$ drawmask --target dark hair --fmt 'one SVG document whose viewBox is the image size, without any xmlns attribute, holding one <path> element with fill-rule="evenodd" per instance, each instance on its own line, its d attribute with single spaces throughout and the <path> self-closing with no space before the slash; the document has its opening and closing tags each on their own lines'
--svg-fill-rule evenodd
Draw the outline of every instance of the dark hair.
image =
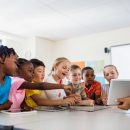
<svg viewBox="0 0 130 130">
<path fill-rule="evenodd" d="M 14 49 L 13 48 L 9 48 L 6 46 L 0 45 L 0 57 L 6 57 L 12 55 L 10 54 L 17 55 Z"/>
<path fill-rule="evenodd" d="M 22 58 L 18 58 L 17 63 L 18 68 L 20 68 L 24 65 L 26 64 L 30 64 L 31 62 L 29 60 Z"/>
<path fill-rule="evenodd" d="M 89 70 L 89 69 L 93 71 L 94 73 L 94 69 L 91 67 L 88 66 L 83 68 L 81 74 L 82 72 L 82 76 L 85 70 Z"/>
<path fill-rule="evenodd" d="M 29 61 L 33 64 L 34 68 L 39 67 L 37 66 L 41 66 L 45 67 L 45 64 L 41 61 L 37 59 L 32 59 Z"/>
<path fill-rule="evenodd" d="M 72 65 L 71 66 L 70 71 L 77 70 L 75 69 L 80 69 L 81 70 L 80 66 L 74 64 Z"/>
</svg>

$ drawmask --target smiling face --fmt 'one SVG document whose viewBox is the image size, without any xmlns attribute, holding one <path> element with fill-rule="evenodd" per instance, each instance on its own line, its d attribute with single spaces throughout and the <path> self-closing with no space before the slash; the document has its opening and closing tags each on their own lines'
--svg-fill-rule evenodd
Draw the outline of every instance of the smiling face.
<svg viewBox="0 0 130 130">
<path fill-rule="evenodd" d="M 81 69 L 78 68 L 74 70 L 71 70 L 70 75 L 70 80 L 74 85 L 75 83 L 75 85 L 80 83 L 81 81 Z"/>
<path fill-rule="evenodd" d="M 84 70 L 83 75 L 83 79 L 85 83 L 85 85 L 92 85 L 92 83 L 93 83 L 95 78 L 94 71 L 90 69 L 86 69 L 88 70 Z"/>
<path fill-rule="evenodd" d="M 60 80 L 60 79 L 64 79 L 67 75 L 68 77 L 68 74 L 70 69 L 71 63 L 69 61 L 65 60 L 66 61 L 61 62 L 57 65 L 54 67 L 54 71 L 53 76 Z"/>
<path fill-rule="evenodd" d="M 33 81 L 38 82 L 43 82 L 45 75 L 45 67 L 41 66 L 39 66 L 35 68 L 34 71 Z"/>
<path fill-rule="evenodd" d="M 105 68 L 104 69 L 104 75 L 105 79 L 109 82 L 107 83 L 110 83 L 111 79 L 117 79 L 118 77 L 118 73 L 116 69 L 114 67 L 110 66 Z"/>
</svg>

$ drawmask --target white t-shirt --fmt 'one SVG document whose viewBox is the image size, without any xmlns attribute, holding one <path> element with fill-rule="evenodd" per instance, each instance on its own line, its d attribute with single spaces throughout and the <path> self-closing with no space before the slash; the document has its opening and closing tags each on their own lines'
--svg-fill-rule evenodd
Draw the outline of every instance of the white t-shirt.
<svg viewBox="0 0 130 130">
<path fill-rule="evenodd" d="M 63 97 L 66 97 L 66 93 L 65 93 L 64 89 L 54 89 L 52 90 L 45 90 L 46 93 L 48 98 L 51 99 L 63 99 Z M 52 75 L 49 75 L 45 80 L 45 82 L 53 83 L 57 83 L 54 79 Z M 62 84 L 63 84 L 67 85 L 68 81 L 66 78 L 62 80 Z"/>
</svg>

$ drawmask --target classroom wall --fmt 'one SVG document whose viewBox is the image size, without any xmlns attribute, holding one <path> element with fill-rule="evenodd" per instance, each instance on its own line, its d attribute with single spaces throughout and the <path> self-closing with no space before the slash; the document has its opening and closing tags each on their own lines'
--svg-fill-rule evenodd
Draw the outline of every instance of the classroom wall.
<svg viewBox="0 0 130 130">
<path fill-rule="evenodd" d="M 18 36 L 5 33 L 0 33 L 0 39 L 2 39 L 2 44 L 7 45 L 9 47 L 13 47 L 18 54 L 19 56 L 20 57 L 29 59 L 35 56 L 35 40 L 34 38 L 30 38 L 20 37 Z"/>
<path fill-rule="evenodd" d="M 130 43 L 130 27 L 126 28 L 125 28 L 103 32 L 90 35 L 86 35 L 74 38 L 60 41 L 56 42 L 55 51 L 55 56 L 53 57 L 57 57 L 64 56 L 68 58 L 73 61 L 84 60 L 86 61 L 91 60 L 105 60 L 105 64 L 109 64 L 110 62 L 110 54 L 106 54 L 104 53 L 104 49 L 105 47 L 109 47 L 115 45 L 127 43 Z"/>
<path fill-rule="evenodd" d="M 56 42 L 44 39 L 45 38 L 35 37 L 29 38 L 21 37 L 14 35 L 0 32 L 0 39 L 4 40 L 3 41 L 7 46 L 15 48 L 20 58 L 21 57 L 29 59 L 32 58 L 37 58 L 41 60 L 45 63 L 46 67 L 46 75 L 49 73 L 54 60 L 58 57 L 64 56 L 68 58 L 72 61 L 85 60 L 85 61 L 92 60 L 105 60 L 105 64 L 109 64 L 110 62 L 110 54 L 106 54 L 104 53 L 104 49 L 105 47 L 109 47 L 115 45 L 127 43 L 130 43 L 130 35 L 129 37 L 130 31 L 130 27 L 126 28 L 125 28 L 98 33 L 90 35 L 86 35 L 73 38 Z"/>
<path fill-rule="evenodd" d="M 54 41 L 43 39 L 45 38 L 35 37 L 36 48 L 35 49 L 36 54 L 35 57 L 43 61 L 46 67 L 46 76 L 50 73 L 53 62 L 53 56 L 55 53 L 55 51 L 53 49 L 55 45 L 53 42 Z"/>
</svg>

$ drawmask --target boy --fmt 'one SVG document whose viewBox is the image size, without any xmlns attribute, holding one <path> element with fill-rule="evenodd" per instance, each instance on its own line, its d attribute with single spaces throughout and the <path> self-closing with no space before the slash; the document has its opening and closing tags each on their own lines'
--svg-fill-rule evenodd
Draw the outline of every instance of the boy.
<svg viewBox="0 0 130 130">
<path fill-rule="evenodd" d="M 81 83 L 81 68 L 77 65 L 71 65 L 69 79 L 70 77 L 70 82 L 71 83 L 67 84 L 75 88 L 75 92 L 73 93 L 78 94 L 82 95 L 81 96 L 81 100 L 82 99 L 77 105 L 94 105 L 94 101 L 92 100 L 87 100 L 86 101 L 87 97 L 85 90 L 84 91 L 85 88 L 83 83 Z"/>
<path fill-rule="evenodd" d="M 100 102 L 98 102 L 98 98 L 100 98 L 101 92 L 101 85 L 98 81 L 94 80 L 95 78 L 94 72 L 93 68 L 89 67 L 84 67 L 82 70 L 82 77 L 84 81 L 85 85 L 85 91 L 88 98 L 93 100 L 97 103 L 95 104 L 100 104 Z"/>
</svg>

